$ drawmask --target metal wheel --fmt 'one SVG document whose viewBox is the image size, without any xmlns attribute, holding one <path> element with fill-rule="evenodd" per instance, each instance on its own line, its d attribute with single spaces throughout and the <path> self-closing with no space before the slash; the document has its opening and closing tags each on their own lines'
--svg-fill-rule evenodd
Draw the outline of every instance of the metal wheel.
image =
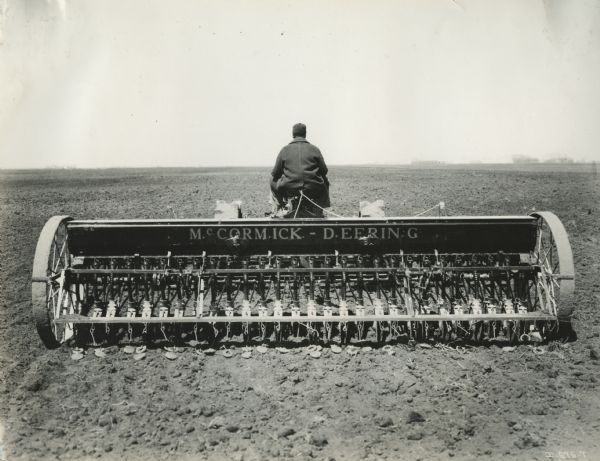
<svg viewBox="0 0 600 461">
<path fill-rule="evenodd" d="M 562 321 L 569 322 L 575 306 L 574 289 L 575 291 L 573 256 L 567 233 L 562 223 L 557 216 L 550 212 L 538 212 L 531 215 L 538 218 L 538 228 L 536 245 L 533 255 L 535 264 L 541 266 L 536 283 L 536 288 L 539 306 L 541 310 L 554 314 Z"/>
<path fill-rule="evenodd" d="M 41 232 L 37 245 L 33 264 L 32 283 L 32 310 L 37 329 L 42 341 L 47 348 L 54 348 L 58 347 L 73 335 L 72 326 L 67 324 L 58 325 L 53 321 L 64 313 L 73 313 L 75 306 L 74 294 L 66 283 L 63 270 L 70 266 L 71 258 L 68 246 L 68 236 L 66 223 L 73 218 L 66 216 L 54 216 L 47 221 Z"/>
</svg>

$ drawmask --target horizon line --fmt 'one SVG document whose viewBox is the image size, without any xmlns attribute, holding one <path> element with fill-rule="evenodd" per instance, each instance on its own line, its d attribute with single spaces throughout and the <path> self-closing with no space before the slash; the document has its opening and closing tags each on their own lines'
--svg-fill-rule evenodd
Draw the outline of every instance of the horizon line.
<svg viewBox="0 0 600 461">
<path fill-rule="evenodd" d="M 548 161 L 518 162 L 482 162 L 478 161 L 470 162 L 448 162 L 435 160 L 427 161 L 428 160 L 408 163 L 354 163 L 342 164 L 336 163 L 328 164 L 329 167 L 430 167 L 465 166 L 483 166 L 502 165 L 523 166 L 546 165 L 561 165 L 565 166 L 574 165 L 593 165 L 599 162 L 598 160 L 580 161 L 574 160 L 570 162 Z M 121 169 L 167 169 L 186 168 L 195 169 L 244 168 L 271 168 L 271 164 L 267 165 L 213 165 L 209 166 L 191 165 L 164 165 L 144 166 L 140 165 L 116 166 L 118 165 L 97 167 L 89 166 L 75 166 L 63 165 L 35 167 L 0 167 L 0 171 L 37 170 L 98 170 Z"/>
</svg>

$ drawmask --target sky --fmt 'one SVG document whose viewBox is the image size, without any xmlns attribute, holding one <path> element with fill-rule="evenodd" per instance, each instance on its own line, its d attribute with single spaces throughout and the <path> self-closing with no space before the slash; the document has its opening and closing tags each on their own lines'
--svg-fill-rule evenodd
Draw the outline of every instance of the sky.
<svg viewBox="0 0 600 461">
<path fill-rule="evenodd" d="M 600 161 L 600 0 L 282 0 L 175 1 L 137 0 L 0 0 L 0 168 L 179 166 L 271 166 L 280 148 L 291 140 L 291 125 L 302 121 L 308 126 L 308 139 L 320 148 L 328 164 L 403 164 L 419 159 L 451 162 L 510 162 L 515 155 L 546 159 L 565 156 L 584 161 Z"/>
</svg>

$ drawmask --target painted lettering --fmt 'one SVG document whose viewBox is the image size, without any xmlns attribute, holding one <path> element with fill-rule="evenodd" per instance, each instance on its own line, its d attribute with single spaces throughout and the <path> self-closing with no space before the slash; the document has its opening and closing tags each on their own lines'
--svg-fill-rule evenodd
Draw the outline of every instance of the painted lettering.
<svg viewBox="0 0 600 461">
<path fill-rule="evenodd" d="M 389 239 L 393 238 L 398 239 L 400 238 L 400 229 L 398 228 L 388 228 L 388 234 L 387 238 Z"/>
<path fill-rule="evenodd" d="M 190 240 L 201 240 L 201 229 L 197 229 L 190 228 Z"/>
<path fill-rule="evenodd" d="M 297 227 L 220 227 L 208 228 L 189 228 L 189 240 L 201 240 L 213 237 L 223 240 L 230 238 L 242 238 L 245 240 L 300 240 L 304 238 L 303 227 Z M 360 239 L 366 237 L 370 239 L 393 239 L 400 240 L 404 238 L 417 239 L 419 234 L 417 227 L 401 228 L 403 227 L 370 227 L 366 228 L 357 226 L 345 226 L 340 228 L 332 227 L 322 227 L 322 235 L 324 240 L 339 239 L 343 240 Z"/>
</svg>

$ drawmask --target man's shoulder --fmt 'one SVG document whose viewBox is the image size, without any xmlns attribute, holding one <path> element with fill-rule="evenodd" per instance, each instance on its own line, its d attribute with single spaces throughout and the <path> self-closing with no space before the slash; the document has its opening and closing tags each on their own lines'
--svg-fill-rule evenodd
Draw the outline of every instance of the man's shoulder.
<svg viewBox="0 0 600 461">
<path fill-rule="evenodd" d="M 309 143 L 308 144 L 310 149 L 315 152 L 321 154 L 320 150 L 316 145 Z"/>
<path fill-rule="evenodd" d="M 288 145 L 296 144 L 299 143 L 306 144 L 310 144 L 309 142 L 306 138 L 296 137 L 297 138 L 293 138 L 293 139 Z"/>
<path fill-rule="evenodd" d="M 297 152 L 297 146 L 300 146 L 301 152 L 312 155 L 322 156 L 320 149 L 315 145 L 303 138 L 299 140 L 295 139 L 281 149 L 280 154 L 281 156 L 291 155 Z"/>
<path fill-rule="evenodd" d="M 320 151 L 318 147 L 307 140 L 303 138 L 299 139 L 295 139 L 283 148 L 288 147 L 289 147 L 295 144 L 299 144 L 304 147 L 315 150 Z"/>
</svg>

